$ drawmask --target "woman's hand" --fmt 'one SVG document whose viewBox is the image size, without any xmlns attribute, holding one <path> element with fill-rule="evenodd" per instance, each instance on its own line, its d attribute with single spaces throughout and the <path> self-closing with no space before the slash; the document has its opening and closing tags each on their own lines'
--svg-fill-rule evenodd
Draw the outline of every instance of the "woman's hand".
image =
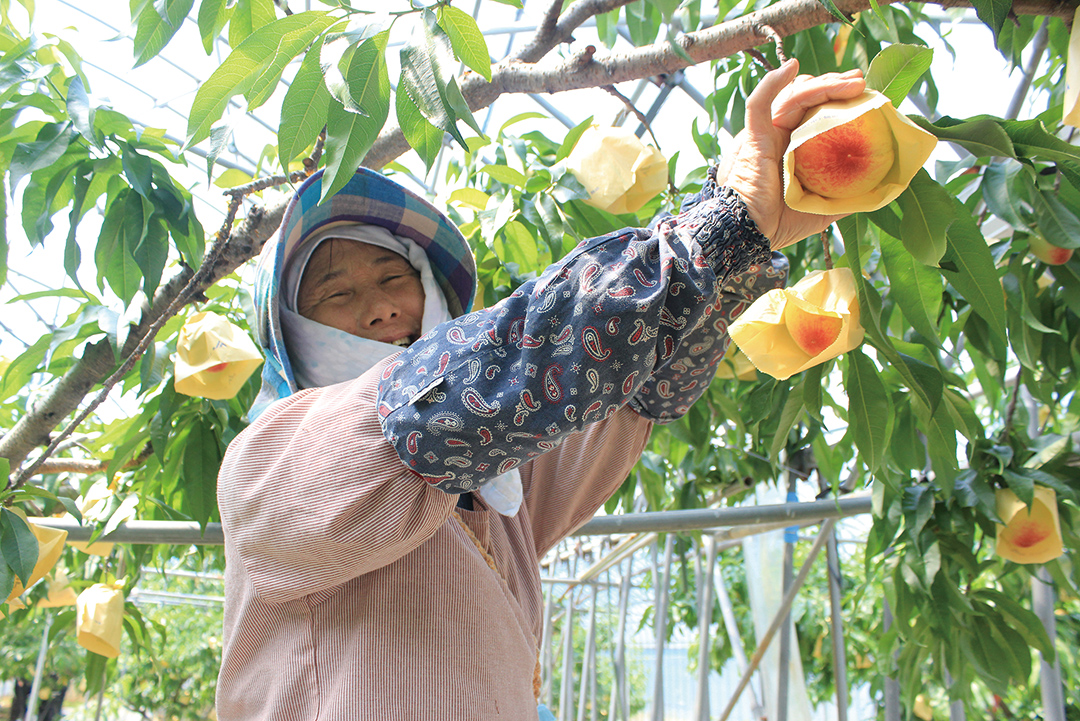
<svg viewBox="0 0 1080 721">
<path fill-rule="evenodd" d="M 772 248 L 777 250 L 822 231 L 843 215 L 825 216 L 795 211 L 788 207 L 783 198 L 782 163 L 792 132 L 800 123 L 808 110 L 830 100 L 856 97 L 864 91 L 865 83 L 860 70 L 816 76 L 797 76 L 798 62 L 793 59 L 766 75 L 747 99 L 744 130 L 735 137 L 733 152 L 726 154 L 718 170 L 717 182 L 738 192 L 748 207 L 749 213 L 761 232 L 770 239 Z"/>
</svg>

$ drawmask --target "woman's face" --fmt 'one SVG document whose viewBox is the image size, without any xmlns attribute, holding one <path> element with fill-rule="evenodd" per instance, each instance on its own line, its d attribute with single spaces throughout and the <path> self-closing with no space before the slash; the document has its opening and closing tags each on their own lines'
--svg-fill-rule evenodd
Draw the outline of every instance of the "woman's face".
<svg viewBox="0 0 1080 721">
<path fill-rule="evenodd" d="M 323 242 L 313 253 L 304 271 L 298 294 L 298 311 L 304 317 L 363 338 L 406 347 L 420 337 L 424 306 L 424 293 L 419 274 L 404 257 L 388 249 L 352 240 L 333 239 Z"/>
</svg>

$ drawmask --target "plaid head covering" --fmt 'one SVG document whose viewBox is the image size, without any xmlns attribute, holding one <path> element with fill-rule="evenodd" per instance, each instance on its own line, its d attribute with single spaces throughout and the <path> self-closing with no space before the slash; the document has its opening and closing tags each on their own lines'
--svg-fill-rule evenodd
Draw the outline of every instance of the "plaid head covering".
<svg viewBox="0 0 1080 721">
<path fill-rule="evenodd" d="M 296 392 L 297 386 L 286 348 L 280 318 L 280 293 L 283 273 L 292 250 L 314 233 L 342 225 L 367 224 L 383 226 L 394 235 L 411 239 L 427 253 L 435 280 L 445 295 L 450 315 L 457 317 L 471 310 L 476 285 L 476 270 L 474 258 L 464 238 L 453 223 L 431 204 L 383 175 L 360 167 L 351 179 L 341 190 L 320 204 L 323 171 L 316 172 L 301 185 L 286 208 L 278 235 L 264 247 L 258 261 L 255 284 L 256 332 L 258 341 L 268 352 L 262 373 L 262 387 L 249 412 L 249 419 L 254 421 L 272 402 Z"/>
</svg>

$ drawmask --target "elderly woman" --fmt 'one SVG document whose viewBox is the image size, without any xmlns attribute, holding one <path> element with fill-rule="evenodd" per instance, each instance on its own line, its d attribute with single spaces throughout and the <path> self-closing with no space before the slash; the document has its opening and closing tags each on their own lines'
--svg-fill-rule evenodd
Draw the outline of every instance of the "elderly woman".
<svg viewBox="0 0 1080 721">
<path fill-rule="evenodd" d="M 321 178 L 316 174 L 300 188 L 287 210 L 278 239 L 263 251 L 257 294 L 260 340 L 268 351 L 262 392 L 252 411 L 253 424 L 231 444 L 221 469 L 219 495 L 227 555 L 225 640 L 216 711 L 223 721 L 246 719 L 513 719 L 537 719 L 542 600 L 537 559 L 589 518 L 620 485 L 645 447 L 652 423 L 681 417 L 706 388 L 727 345 L 726 324 L 757 296 L 783 283 L 786 265 L 776 250 L 822 229 L 836 218 L 797 214 L 782 204 L 779 164 L 790 133 L 810 106 L 860 94 L 864 85 L 860 73 L 796 78 L 797 64 L 791 61 L 765 77 L 747 102 L 747 125 L 736 152 L 682 214 L 662 219 L 649 230 L 631 229 L 589 240 L 495 306 L 469 314 L 475 283 L 474 261 L 460 233 L 440 211 L 382 176 L 362 169 L 342 191 L 320 205 Z"/>
</svg>

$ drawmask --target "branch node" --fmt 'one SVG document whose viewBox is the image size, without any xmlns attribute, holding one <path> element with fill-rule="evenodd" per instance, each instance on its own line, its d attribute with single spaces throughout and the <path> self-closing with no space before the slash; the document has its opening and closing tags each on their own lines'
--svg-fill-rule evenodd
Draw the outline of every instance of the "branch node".
<svg viewBox="0 0 1080 721">
<path fill-rule="evenodd" d="M 782 64 L 786 63 L 787 59 L 782 46 L 782 38 L 773 27 L 765 23 L 761 23 L 755 27 L 755 31 L 759 36 L 763 36 L 774 44 L 778 58 Z"/>
</svg>

